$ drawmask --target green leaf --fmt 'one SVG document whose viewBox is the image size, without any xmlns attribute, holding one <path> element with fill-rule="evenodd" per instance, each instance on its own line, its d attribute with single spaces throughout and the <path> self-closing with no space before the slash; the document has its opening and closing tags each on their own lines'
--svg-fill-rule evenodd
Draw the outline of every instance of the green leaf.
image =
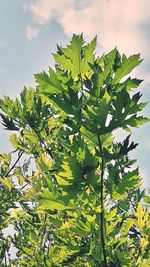
<svg viewBox="0 0 150 267">
<path fill-rule="evenodd" d="M 63 178 L 65 177 L 62 178 L 61 176 L 57 175 L 55 175 L 55 177 L 57 181 L 57 182 L 59 185 L 60 186 L 64 186 L 71 185 L 72 184 L 70 180 Z"/>
<path fill-rule="evenodd" d="M 63 197 L 58 195 L 58 194 L 50 192 L 48 189 L 44 189 L 42 193 L 41 191 L 38 195 L 39 200 L 39 204 L 38 209 L 41 210 L 53 210 L 55 209 L 59 211 L 67 209 L 71 209 L 73 207 L 66 205 L 68 204 L 65 199 L 65 201 L 63 201 L 64 199 Z"/>
<path fill-rule="evenodd" d="M 9 117 L 1 113 L 0 114 L 0 115 L 3 121 L 3 123 L 2 123 L 7 130 L 14 131 L 14 130 L 17 131 L 19 130 L 18 126 L 17 128 L 12 118 Z"/>
<path fill-rule="evenodd" d="M 34 233 L 36 232 L 30 232 L 29 235 L 29 239 L 31 242 L 33 244 L 37 246 L 38 246 L 38 238 L 36 234 Z"/>
<path fill-rule="evenodd" d="M 110 53 L 106 55 L 104 59 L 105 59 L 106 63 L 105 67 L 103 71 L 98 73 L 96 83 L 96 95 L 99 96 L 100 94 L 101 89 L 110 73 L 112 69 L 114 63 L 117 50 L 115 49 L 110 52 Z"/>
<path fill-rule="evenodd" d="M 122 90 L 124 88 L 126 88 L 127 91 L 130 91 L 135 88 L 139 86 L 143 81 L 144 80 L 137 79 L 135 78 L 133 79 L 129 77 L 127 80 L 121 83 L 115 84 L 115 91 L 118 92 Z"/>
<path fill-rule="evenodd" d="M 113 209 L 109 212 L 110 213 L 105 214 L 106 221 L 108 221 L 109 223 L 113 220 L 116 219 L 117 212 L 117 208 Z"/>
<path fill-rule="evenodd" d="M 150 204 L 150 196 L 145 196 L 144 199 L 145 202 L 149 204 Z"/>
<path fill-rule="evenodd" d="M 53 94 L 57 93 L 61 93 L 61 92 L 63 89 L 60 83 L 57 79 L 57 77 L 53 70 L 51 68 L 50 71 L 50 78 L 45 72 L 37 74 L 35 74 L 35 78 L 38 85 L 39 91 L 41 93 Z"/>
<path fill-rule="evenodd" d="M 78 75 L 81 73 L 81 54 L 83 43 L 83 39 L 82 35 L 78 35 L 80 36 L 74 34 L 70 43 L 66 49 L 61 48 L 61 52 L 62 50 L 63 54 L 53 54 L 53 55 L 55 59 L 56 63 L 60 64 L 65 70 L 70 70 L 73 76 Z"/>
<path fill-rule="evenodd" d="M 11 191 L 13 187 L 13 183 L 11 182 L 9 178 L 5 178 L 2 180 L 2 184 L 6 186 L 7 187 L 9 191 Z"/>
<path fill-rule="evenodd" d="M 25 112 L 29 112 L 29 113 L 31 112 L 33 108 L 34 98 L 35 93 L 34 89 L 30 88 L 28 89 L 25 87 L 23 91 L 21 93 L 21 102 L 25 110 Z"/>
<path fill-rule="evenodd" d="M 134 68 L 140 64 L 142 60 L 140 60 L 140 54 L 135 54 L 137 55 L 133 55 L 127 58 L 125 55 L 123 55 L 122 60 L 121 66 L 118 69 L 115 74 L 114 81 L 113 79 L 113 84 L 117 84 L 121 79 L 131 72 Z"/>
<path fill-rule="evenodd" d="M 149 216 L 147 211 L 143 209 L 142 205 L 140 204 L 142 203 L 139 203 L 137 209 L 134 213 L 134 215 L 135 215 L 137 219 L 136 224 L 136 226 L 140 228 L 140 229 L 144 227 L 148 219 L 148 215 Z"/>
<path fill-rule="evenodd" d="M 46 172 L 51 170 L 53 166 L 54 161 L 53 163 L 53 161 L 48 155 L 44 154 L 41 153 L 36 162 L 36 167 L 37 165 L 38 170 L 42 172 L 44 170 Z"/>
<path fill-rule="evenodd" d="M 32 249 L 27 247 L 22 247 L 23 253 L 24 251 L 27 255 L 32 256 L 33 256 L 34 253 Z"/>
<path fill-rule="evenodd" d="M 67 58 L 63 55 L 55 54 L 53 54 L 54 58 L 56 62 L 56 63 L 61 65 L 63 69 L 71 71 L 73 74 L 73 76 L 79 73 L 79 70 L 74 65 L 71 61 L 71 59 Z"/>
<path fill-rule="evenodd" d="M 135 220 L 131 218 L 128 218 L 123 225 L 121 230 L 121 234 L 124 236 L 126 236 L 131 228 L 135 223 Z"/>
<path fill-rule="evenodd" d="M 141 179 L 139 175 L 138 169 L 136 169 L 130 172 L 124 173 L 122 176 L 122 180 L 119 182 L 118 187 L 117 189 L 118 193 L 124 194 L 125 192 L 126 191 L 127 191 L 134 188 L 138 188 L 141 184 Z"/>
<path fill-rule="evenodd" d="M 150 259 L 144 259 L 144 262 L 142 263 L 142 267 L 149 267 L 150 265 Z"/>
<path fill-rule="evenodd" d="M 10 141 L 13 147 L 16 149 L 18 148 L 18 144 L 17 135 L 13 133 L 10 135 Z"/>
<path fill-rule="evenodd" d="M 82 74 L 86 74 L 91 68 L 89 64 L 90 63 L 92 63 L 94 58 L 93 54 L 96 46 L 97 41 L 97 37 L 95 37 L 89 44 L 84 47 L 84 58 L 81 63 L 81 72 Z"/>
<path fill-rule="evenodd" d="M 150 119 L 147 118 L 142 116 L 136 117 L 138 116 L 134 115 L 128 119 L 124 121 L 125 127 L 126 125 L 129 126 L 134 127 L 138 127 L 150 121 Z"/>
</svg>

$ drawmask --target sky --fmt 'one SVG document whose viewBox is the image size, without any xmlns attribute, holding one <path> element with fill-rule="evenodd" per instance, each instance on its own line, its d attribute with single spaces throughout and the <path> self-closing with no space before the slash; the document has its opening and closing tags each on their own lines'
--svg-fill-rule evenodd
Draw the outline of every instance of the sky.
<svg viewBox="0 0 150 267">
<path fill-rule="evenodd" d="M 13 98 L 19 95 L 24 86 L 35 86 L 33 74 L 45 70 L 46 72 L 49 66 L 53 66 L 54 62 L 51 53 L 56 52 L 56 44 L 64 46 L 68 43 L 73 33 L 78 34 L 83 33 L 86 41 L 90 41 L 96 34 L 98 39 L 97 53 L 101 54 L 104 52 L 108 52 L 116 46 L 120 52 L 129 55 L 139 52 L 144 59 L 141 65 L 134 71 L 132 75 L 145 80 L 140 87 L 143 94 L 142 101 L 150 101 L 150 55 L 149 51 L 150 43 L 150 0 L 80 0 L 81 1 L 73 0 L 12 0 L 0 0 L 0 98 L 4 95 L 8 95 Z M 150 178 L 149 180 L 150 166 L 149 162 L 150 154 L 150 123 L 133 131 L 133 135 L 132 139 L 139 144 L 132 156 L 138 159 L 138 163 L 140 167 L 140 172 L 143 177 L 145 189 L 150 187 Z M 10 149 L 8 132 L 4 131 L 2 125 L 0 125 L 0 152 L 6 152 Z M 150 117 L 150 103 L 145 109 L 143 114 Z"/>
</svg>

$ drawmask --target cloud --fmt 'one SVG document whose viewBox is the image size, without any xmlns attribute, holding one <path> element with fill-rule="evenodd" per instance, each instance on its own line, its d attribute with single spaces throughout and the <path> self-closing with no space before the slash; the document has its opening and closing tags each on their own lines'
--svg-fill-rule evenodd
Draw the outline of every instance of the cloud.
<svg viewBox="0 0 150 267">
<path fill-rule="evenodd" d="M 150 0 L 135 0 L 137 1 L 126 0 L 122 1 L 118 0 L 96 0 L 82 1 L 78 4 L 76 0 L 39 0 L 33 1 L 33 0 L 28 3 L 28 9 L 32 13 L 34 22 L 41 24 L 45 24 L 53 20 L 57 21 L 63 28 L 67 36 L 71 36 L 73 32 L 74 33 L 79 33 L 84 32 L 87 39 L 92 39 L 90 38 L 97 34 L 100 40 L 100 44 L 105 51 L 113 48 L 111 47 L 117 46 L 121 52 L 124 52 L 128 54 L 141 51 L 143 56 L 147 55 L 149 48 L 149 41 L 146 36 L 143 35 L 143 27 L 149 23 L 150 11 Z"/>
<path fill-rule="evenodd" d="M 39 32 L 37 28 L 33 28 L 32 26 L 28 25 L 26 29 L 26 36 L 29 41 L 30 41 L 35 38 L 37 37 Z"/>
<path fill-rule="evenodd" d="M 29 1 L 29 2 L 24 9 L 29 10 L 32 12 L 34 21 L 40 24 L 44 24 L 55 18 L 56 20 L 57 21 L 68 12 L 66 11 L 71 9 L 70 8 L 74 7 L 75 0 L 62 0 L 64 1 L 56 0 L 39 0 L 37 1 Z"/>
</svg>

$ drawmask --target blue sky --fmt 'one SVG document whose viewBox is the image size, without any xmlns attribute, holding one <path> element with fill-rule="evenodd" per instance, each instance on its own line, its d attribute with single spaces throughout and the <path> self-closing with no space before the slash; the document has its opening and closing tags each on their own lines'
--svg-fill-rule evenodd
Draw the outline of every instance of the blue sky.
<svg viewBox="0 0 150 267">
<path fill-rule="evenodd" d="M 122 1 L 118 0 L 82 0 L 78 1 L 74 0 L 14 0 L 5 0 L 1 1 L 0 12 L 0 97 L 7 95 L 14 97 L 18 96 L 24 86 L 34 86 L 34 79 L 33 74 L 48 69 L 48 66 L 53 64 L 53 59 L 51 55 L 56 49 L 56 44 L 65 45 L 69 40 L 73 33 L 80 34 L 82 31 L 87 41 L 96 35 L 98 36 L 98 45 L 97 52 L 101 54 L 105 51 L 107 52 L 116 46 L 120 52 L 129 55 L 135 53 L 140 53 L 144 60 L 140 67 L 132 74 L 145 79 L 140 89 L 143 93 L 143 100 L 150 101 L 150 55 L 149 51 L 150 43 L 150 0 L 126 0 Z M 138 161 L 141 173 L 144 177 L 144 187 L 150 186 L 150 181 L 149 177 L 150 169 L 149 159 L 150 155 L 150 123 L 138 129 L 134 130 L 133 139 L 140 144 L 133 155 Z M 0 126 L 0 151 L 4 152 L 9 149 L 8 134 L 2 130 L 2 126 Z M 150 103 L 144 111 L 144 115 L 150 116 Z"/>
</svg>

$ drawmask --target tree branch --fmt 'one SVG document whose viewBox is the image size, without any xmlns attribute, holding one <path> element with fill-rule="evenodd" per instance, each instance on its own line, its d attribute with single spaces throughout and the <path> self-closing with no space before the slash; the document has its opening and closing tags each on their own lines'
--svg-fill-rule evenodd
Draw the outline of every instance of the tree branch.
<svg viewBox="0 0 150 267">
<path fill-rule="evenodd" d="M 106 254 L 105 241 L 104 224 L 104 162 L 102 146 L 101 141 L 99 136 L 98 134 L 98 139 L 99 147 L 101 155 L 101 161 L 102 159 L 101 166 L 101 173 L 100 190 L 100 205 L 101 209 L 100 216 L 100 226 L 101 236 L 101 240 L 103 255 L 105 267 L 109 266 L 107 265 Z"/>
<path fill-rule="evenodd" d="M 18 163 L 24 152 L 22 150 L 19 154 L 18 158 L 16 160 L 12 166 L 9 170 L 5 175 L 4 177 L 7 177 L 15 167 L 17 163 Z M 27 182 L 26 184 L 21 187 L 16 193 L 16 191 L 7 198 L 5 200 L 4 198 L 1 204 L 2 204 L 2 205 L 9 200 L 19 192 L 23 190 L 28 184 Z"/>
<path fill-rule="evenodd" d="M 5 177 L 7 177 L 15 167 L 17 163 L 18 163 L 24 152 L 22 150 L 19 154 L 17 159 L 9 170 L 5 175 Z"/>
</svg>

